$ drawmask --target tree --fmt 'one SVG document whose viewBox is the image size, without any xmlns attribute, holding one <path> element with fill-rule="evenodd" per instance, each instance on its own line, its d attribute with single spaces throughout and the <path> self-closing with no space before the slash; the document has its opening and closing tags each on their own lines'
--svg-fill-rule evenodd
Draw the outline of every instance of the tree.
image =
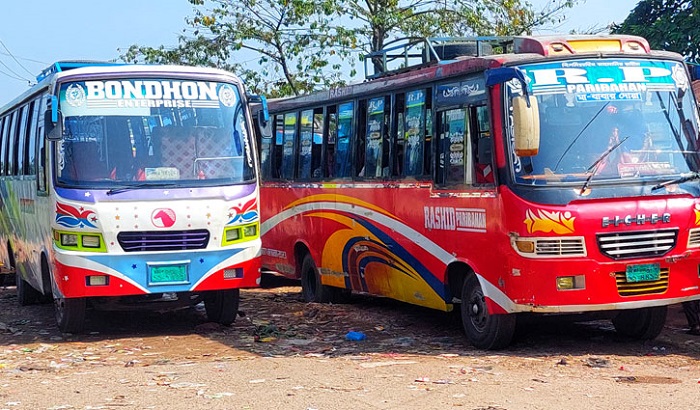
<svg viewBox="0 0 700 410">
<path fill-rule="evenodd" d="M 187 20 L 188 27 L 179 38 L 179 46 L 172 48 L 132 45 L 122 56 L 123 60 L 132 62 L 171 63 L 220 67 L 239 73 L 253 90 L 264 93 L 272 97 L 307 93 L 318 88 L 326 88 L 342 84 L 350 66 L 350 77 L 354 76 L 355 63 L 362 55 L 380 50 L 388 40 L 406 36 L 503 35 L 530 33 L 533 28 L 552 22 L 564 9 L 576 4 L 580 0 L 554 0 L 540 12 L 533 11 L 530 4 L 522 0 L 386 0 L 187 0 L 195 6 L 195 15 Z"/>
<path fill-rule="evenodd" d="M 612 26 L 611 33 L 639 35 L 646 38 L 652 48 L 677 52 L 683 55 L 689 60 L 697 60 L 700 55 L 700 14 L 697 10 L 698 0 L 641 0 L 630 14 L 621 24 Z"/>
<path fill-rule="evenodd" d="M 167 63 L 210 66 L 226 69 L 241 74 L 250 88 L 258 92 L 265 92 L 271 96 L 294 95 L 311 91 L 318 85 L 329 86 L 339 82 L 340 63 L 336 63 L 329 72 L 326 68 L 334 54 L 345 55 L 341 47 L 344 43 L 343 33 L 334 33 L 329 24 L 329 17 L 337 13 L 333 0 L 210 0 L 214 7 L 209 10 L 195 9 L 195 16 L 186 20 L 192 30 L 189 36 L 187 29 L 180 35 L 178 47 L 171 49 L 132 45 L 120 58 L 132 62 Z M 204 0 L 187 0 L 195 6 L 204 6 Z M 259 67 L 251 68 L 250 61 L 256 61 Z M 247 65 L 242 59 L 250 60 Z"/>
</svg>

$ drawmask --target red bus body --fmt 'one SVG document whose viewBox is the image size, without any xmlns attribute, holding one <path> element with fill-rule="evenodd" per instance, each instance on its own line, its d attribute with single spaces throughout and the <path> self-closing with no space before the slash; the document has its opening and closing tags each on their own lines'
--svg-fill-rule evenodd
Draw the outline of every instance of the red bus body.
<svg viewBox="0 0 700 410">
<path fill-rule="evenodd" d="M 271 102 L 272 132 L 262 133 L 263 182 L 261 192 L 263 267 L 293 278 L 301 278 L 306 300 L 322 301 L 342 289 L 388 297 L 413 304 L 448 311 L 461 302 L 463 320 L 468 339 L 479 348 L 500 348 L 510 343 L 517 313 L 576 313 L 609 311 L 618 332 L 635 337 L 654 338 L 662 328 L 667 305 L 700 298 L 700 200 L 694 174 L 699 163 L 691 150 L 697 143 L 697 110 L 691 93 L 656 91 L 683 89 L 683 78 L 653 83 L 652 74 L 664 77 L 683 63 L 678 56 L 650 51 L 643 39 L 627 36 L 566 39 L 520 38 L 515 41 L 515 53 L 469 58 L 389 76 L 325 93 Z M 624 106 L 628 98 L 642 111 L 636 122 L 649 121 L 658 149 L 634 148 L 635 162 L 617 164 L 616 176 L 603 176 L 602 168 L 617 147 L 611 147 L 585 170 L 561 171 L 592 137 L 586 133 L 611 106 Z M 411 116 L 408 95 L 415 89 L 425 90 L 425 124 L 423 173 L 415 177 L 397 173 L 368 176 L 363 172 L 370 150 L 356 148 L 372 144 L 372 106 L 384 97 L 390 159 L 409 147 L 407 117 Z M 537 101 L 526 113 L 540 113 L 535 129 L 540 128 L 539 154 L 521 157 L 516 154 L 518 115 L 509 100 L 518 93 L 516 80 L 488 81 L 489 73 L 505 67 L 523 69 Z M 336 129 L 342 129 L 343 102 L 354 102 L 354 148 L 348 157 L 353 169 L 348 176 L 333 176 L 331 170 L 301 177 L 307 158 L 325 169 L 332 159 L 325 149 L 334 144 L 335 159 L 340 155 L 339 134 L 332 136 L 334 126 L 310 125 L 303 115 L 328 125 L 335 113 Z M 472 167 L 469 159 L 480 147 L 463 148 L 459 138 L 441 143 L 455 128 L 461 115 L 486 114 L 491 158 Z M 657 130 L 674 119 L 656 120 L 656 105 L 667 107 L 670 94 L 688 101 L 678 115 L 693 127 L 688 133 Z M 588 71 L 602 77 L 609 65 L 618 66 L 625 77 L 644 73 L 649 83 L 613 85 L 605 77 L 586 87 L 573 84 Z M 480 76 L 488 78 L 478 100 L 449 101 L 454 94 L 441 84 L 460 84 L 459 89 L 478 88 Z M 445 184 L 445 153 L 449 153 L 458 170 L 464 156 L 466 182 Z M 542 91 L 537 83 L 566 77 L 569 93 Z M 275 174 L 288 154 L 296 158 L 291 175 Z M 590 119 L 555 131 L 556 125 L 591 111 Z M 557 155 L 539 172 L 537 160 L 549 150 Z M 469 125 L 470 138 L 477 138 L 480 115 Z M 308 138 L 309 127 L 318 130 L 320 143 Z M 559 108 L 568 109 L 569 117 L 549 116 Z M 674 149 L 667 140 L 684 142 Z M 476 78 L 473 88 L 464 78 Z M 310 158 L 303 155 L 311 144 Z M 388 161 L 390 168 L 402 160 Z M 557 140 L 565 145 L 556 151 Z M 314 149 L 322 153 L 316 161 Z M 617 48 L 609 50 L 611 39 Z"/>
</svg>

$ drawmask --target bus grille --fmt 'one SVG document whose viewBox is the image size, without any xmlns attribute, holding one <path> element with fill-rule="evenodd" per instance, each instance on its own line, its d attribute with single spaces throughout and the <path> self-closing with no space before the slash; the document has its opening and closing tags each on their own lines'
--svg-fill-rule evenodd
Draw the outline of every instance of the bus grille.
<svg viewBox="0 0 700 410">
<path fill-rule="evenodd" d="M 558 238 L 550 239 L 538 238 L 536 242 L 536 254 L 539 256 L 547 256 L 551 257 L 562 256 L 586 256 L 585 248 L 583 238 Z"/>
<path fill-rule="evenodd" d="M 648 282 L 627 282 L 626 277 L 626 271 L 615 272 L 616 281 L 618 292 L 620 296 L 633 296 L 664 293 L 668 289 L 669 273 L 669 268 L 662 268 L 660 271 L 660 275 L 659 280 Z"/>
<path fill-rule="evenodd" d="M 608 234 L 599 234 L 597 237 L 598 245 L 601 253 L 616 260 L 620 259 L 650 257 L 657 257 L 665 254 L 675 247 L 679 230 L 669 230 L 640 231 Z"/>
<path fill-rule="evenodd" d="M 209 231 L 205 230 L 192 230 L 188 231 L 156 231 L 134 232 L 121 232 L 116 236 L 120 245 L 125 252 L 159 251 L 193 250 L 206 248 L 209 238 Z"/>
<path fill-rule="evenodd" d="M 689 232 L 688 247 L 691 248 L 700 247 L 700 228 L 690 229 Z"/>
</svg>

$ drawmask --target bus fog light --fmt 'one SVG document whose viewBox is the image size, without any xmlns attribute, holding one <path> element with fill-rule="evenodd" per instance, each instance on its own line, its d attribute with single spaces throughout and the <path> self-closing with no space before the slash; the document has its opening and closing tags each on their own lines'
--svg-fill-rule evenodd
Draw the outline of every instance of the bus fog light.
<svg viewBox="0 0 700 410">
<path fill-rule="evenodd" d="M 243 277 L 243 269 L 239 268 L 235 268 L 231 269 L 224 269 L 224 279 L 228 279 L 239 278 Z"/>
<path fill-rule="evenodd" d="M 562 290 L 585 289 L 585 275 L 576 275 L 574 276 L 561 276 L 556 278 L 556 282 L 557 290 Z"/>
<path fill-rule="evenodd" d="M 99 236 L 89 235 L 83 235 L 82 238 L 82 245 L 83 247 L 94 248 L 99 248 L 100 246 L 100 238 Z"/>
<path fill-rule="evenodd" d="M 87 285 L 90 286 L 104 286 L 108 285 L 109 281 L 109 277 L 107 276 L 102 275 L 100 276 L 87 276 Z"/>
<path fill-rule="evenodd" d="M 535 251 L 535 245 L 534 241 L 521 239 L 516 239 L 515 241 L 515 245 L 518 250 L 522 253 L 534 253 Z"/>
<path fill-rule="evenodd" d="M 66 246 L 77 246 L 78 244 L 78 235 L 76 234 L 61 233 L 61 245 Z"/>
</svg>

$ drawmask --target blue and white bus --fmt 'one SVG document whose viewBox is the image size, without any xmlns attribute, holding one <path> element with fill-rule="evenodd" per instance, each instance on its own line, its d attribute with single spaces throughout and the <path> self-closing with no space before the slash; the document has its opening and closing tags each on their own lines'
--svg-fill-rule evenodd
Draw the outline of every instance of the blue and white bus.
<svg viewBox="0 0 700 410">
<path fill-rule="evenodd" d="M 261 245 L 259 235 L 258 171 L 249 102 L 260 98 L 246 94 L 241 80 L 227 71 L 197 67 L 132 65 L 103 63 L 59 62 L 44 70 L 38 78 L 39 83 L 0 110 L 0 259 L 4 272 L 15 272 L 19 303 L 23 305 L 53 299 L 59 330 L 72 333 L 83 331 L 86 313 L 90 308 L 188 306 L 203 302 L 209 319 L 226 325 L 234 322 L 237 313 L 240 289 L 259 286 Z"/>
</svg>

